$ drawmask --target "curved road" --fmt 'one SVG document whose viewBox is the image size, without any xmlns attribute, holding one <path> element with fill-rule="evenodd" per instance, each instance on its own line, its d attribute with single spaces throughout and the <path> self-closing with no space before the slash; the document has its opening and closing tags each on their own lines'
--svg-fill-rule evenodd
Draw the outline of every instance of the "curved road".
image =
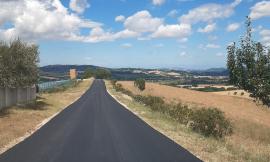
<svg viewBox="0 0 270 162">
<path fill-rule="evenodd" d="M 114 100 L 107 92 L 103 80 L 95 80 L 90 89 L 77 101 L 68 107 L 31 136 L 11 149 L 0 155 L 0 162 L 91 162 L 104 162 L 108 161 L 117 162 L 163 162 L 184 161 L 191 162 L 200 160 L 183 148 L 149 126 Z"/>
</svg>

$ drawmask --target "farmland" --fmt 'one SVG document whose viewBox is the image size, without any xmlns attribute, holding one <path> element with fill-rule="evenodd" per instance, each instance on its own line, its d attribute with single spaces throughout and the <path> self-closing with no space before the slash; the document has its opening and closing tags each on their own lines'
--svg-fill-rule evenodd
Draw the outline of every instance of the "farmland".
<svg viewBox="0 0 270 162">
<path fill-rule="evenodd" d="M 269 109 L 265 109 L 262 105 L 254 103 L 250 98 L 246 98 L 232 95 L 231 96 L 223 94 L 215 94 L 220 92 L 202 92 L 181 88 L 179 88 L 152 83 L 146 83 L 146 89 L 142 92 L 133 86 L 133 82 L 127 81 L 121 81 L 117 83 L 122 84 L 124 88 L 129 90 L 136 94 L 158 96 L 164 98 L 166 102 L 180 102 L 186 104 L 195 109 L 203 107 L 215 107 L 223 111 L 228 118 L 232 121 L 234 129 L 234 134 L 225 138 L 225 146 L 228 151 L 239 150 L 232 153 L 236 157 L 237 161 L 244 161 L 240 159 L 243 154 L 248 157 L 244 160 L 261 161 L 266 161 L 270 158 L 268 153 L 270 150 L 269 144 L 270 144 L 269 132 L 270 128 L 270 121 L 269 117 L 270 113 Z M 198 150 L 193 147 L 197 147 L 195 143 L 185 147 L 192 149 L 193 150 Z M 218 153 L 214 151 L 216 158 Z M 206 145 L 204 149 L 209 149 Z M 224 93 L 228 93 L 228 91 L 224 91 Z"/>
</svg>

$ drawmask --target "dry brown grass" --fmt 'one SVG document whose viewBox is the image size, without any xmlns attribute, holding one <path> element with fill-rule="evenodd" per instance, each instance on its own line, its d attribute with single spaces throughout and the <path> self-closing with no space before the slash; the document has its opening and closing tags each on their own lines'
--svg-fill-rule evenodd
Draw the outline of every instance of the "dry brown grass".
<svg viewBox="0 0 270 162">
<path fill-rule="evenodd" d="M 14 140 L 25 135 L 28 132 L 32 132 L 36 127 L 39 124 L 45 119 L 62 110 L 70 104 L 79 98 L 89 87 L 93 80 L 86 80 L 73 87 L 66 90 L 67 91 L 52 93 L 47 93 L 41 94 L 36 104 L 31 105 L 27 105 L 22 107 L 15 106 L 5 110 L 0 113 L 0 151 L 8 144 Z"/>
<path fill-rule="evenodd" d="M 189 131 L 175 123 L 166 120 L 164 121 L 161 116 L 153 115 L 153 112 L 150 112 L 145 116 L 146 108 L 134 108 L 133 110 L 138 111 L 136 114 L 142 115 L 144 120 L 148 121 L 153 127 L 171 138 L 175 141 L 206 161 L 270 161 L 270 109 L 265 109 L 262 105 L 257 105 L 249 99 L 223 95 L 212 93 L 195 91 L 186 89 L 171 87 L 147 82 L 145 91 L 141 92 L 133 86 L 133 82 L 124 81 L 120 82 L 122 86 L 136 94 L 159 96 L 164 98 L 168 102 L 182 102 L 193 106 L 202 107 L 202 106 L 209 107 L 215 107 L 220 109 L 232 120 L 234 128 L 234 132 L 232 136 L 228 136 L 222 141 L 218 141 L 202 137 Z M 141 107 L 120 96 L 119 99 L 124 101 L 132 107 Z"/>
</svg>

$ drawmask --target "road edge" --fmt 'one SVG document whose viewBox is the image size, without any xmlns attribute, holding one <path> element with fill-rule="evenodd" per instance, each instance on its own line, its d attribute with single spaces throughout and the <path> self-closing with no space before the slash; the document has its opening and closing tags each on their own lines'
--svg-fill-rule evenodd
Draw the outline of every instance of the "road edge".
<svg viewBox="0 0 270 162">
<path fill-rule="evenodd" d="M 0 148 L 0 155 L 1 155 L 13 147 L 22 142 L 33 134 L 40 129 L 46 124 L 59 114 L 63 111 L 68 107 L 73 104 L 86 93 L 88 89 L 79 97 L 78 97 L 71 103 L 59 111 L 55 113 L 49 117 L 43 120 L 33 128 L 25 133 L 24 135 L 13 140 L 6 145 L 4 147 Z M 89 88 L 90 89 L 92 85 L 92 82 Z"/>
</svg>

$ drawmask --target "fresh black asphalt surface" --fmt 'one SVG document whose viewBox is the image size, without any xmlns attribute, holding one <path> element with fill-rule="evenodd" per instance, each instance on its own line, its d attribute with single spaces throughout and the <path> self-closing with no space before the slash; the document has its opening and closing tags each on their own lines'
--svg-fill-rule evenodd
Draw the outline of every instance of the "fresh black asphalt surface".
<svg viewBox="0 0 270 162">
<path fill-rule="evenodd" d="M 107 93 L 105 85 L 102 80 L 95 80 L 90 89 L 77 101 L 68 107 L 31 136 L 1 155 L 0 156 L 0 162 L 108 162 L 168 162 L 181 161 L 191 162 L 200 160 L 183 148 L 174 142 L 152 128 L 121 105 L 116 101 Z"/>
</svg>

